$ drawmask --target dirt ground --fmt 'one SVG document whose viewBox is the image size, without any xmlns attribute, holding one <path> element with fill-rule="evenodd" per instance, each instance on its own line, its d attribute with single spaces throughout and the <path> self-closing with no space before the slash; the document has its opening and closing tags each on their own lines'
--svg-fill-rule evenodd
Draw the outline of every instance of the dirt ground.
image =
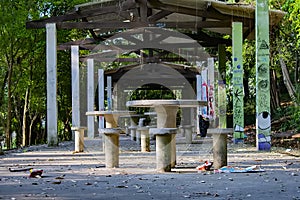
<svg viewBox="0 0 300 200">
<path fill-rule="evenodd" d="M 120 167 L 111 169 L 105 168 L 104 154 L 102 150 L 102 143 L 100 138 L 90 139 L 85 138 L 85 152 L 73 154 L 74 142 L 65 142 L 56 147 L 49 147 L 45 145 L 33 146 L 19 150 L 11 151 L 0 157 L 0 199 L 121 199 L 170 199 L 174 200 L 181 199 L 250 199 L 300 199 L 300 158 L 291 154 L 298 155 L 299 151 L 291 149 L 281 149 L 273 148 L 271 152 L 257 152 L 254 147 L 244 144 L 228 144 L 228 165 L 243 168 L 255 165 L 259 166 L 265 172 L 247 173 L 216 173 L 212 171 L 201 172 L 195 168 L 207 160 L 212 161 L 212 141 L 209 137 L 204 139 L 194 138 L 194 144 L 186 144 L 183 137 L 177 134 L 177 166 L 169 173 L 156 173 L 155 146 L 155 141 L 151 139 L 151 152 L 142 153 L 139 146 L 135 141 L 131 141 L 129 136 L 121 135 L 120 140 Z M 8 168 L 15 169 L 31 168 L 42 169 L 44 174 L 39 178 L 29 178 L 30 171 L 12 172 Z"/>
</svg>

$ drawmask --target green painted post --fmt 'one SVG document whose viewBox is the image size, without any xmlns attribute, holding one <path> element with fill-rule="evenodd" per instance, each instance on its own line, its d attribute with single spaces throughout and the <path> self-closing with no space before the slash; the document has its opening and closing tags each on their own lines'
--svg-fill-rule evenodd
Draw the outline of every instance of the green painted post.
<svg viewBox="0 0 300 200">
<path fill-rule="evenodd" d="M 256 85 L 256 142 L 257 150 L 271 150 L 271 136 L 270 138 L 271 130 L 270 102 L 270 86 L 269 63 L 269 11 L 268 0 L 256 0 L 256 17 L 255 15 L 256 23 Z"/>
<path fill-rule="evenodd" d="M 244 138 L 244 101 L 243 96 L 244 98 L 243 77 L 243 69 L 242 46 L 243 40 L 242 35 L 243 31 L 242 33 L 243 26 L 241 22 L 233 22 L 232 26 L 233 30 L 233 34 L 232 32 L 233 37 L 232 41 L 233 41 L 232 49 L 233 59 L 232 64 L 233 62 L 232 68 L 233 66 L 233 118 L 234 132 L 233 136 L 234 143 L 236 143 L 243 142 Z"/>
<path fill-rule="evenodd" d="M 219 44 L 218 47 L 218 62 L 219 60 L 218 67 L 218 76 L 219 74 L 218 81 L 218 106 L 219 123 L 219 128 L 227 128 L 226 107 L 226 62 L 226 56 L 225 45 L 223 44 Z"/>
</svg>

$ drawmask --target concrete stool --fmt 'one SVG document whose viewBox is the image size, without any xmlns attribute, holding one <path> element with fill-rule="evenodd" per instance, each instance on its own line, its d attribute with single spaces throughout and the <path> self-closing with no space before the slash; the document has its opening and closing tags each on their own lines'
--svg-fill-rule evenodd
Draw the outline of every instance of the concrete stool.
<svg viewBox="0 0 300 200">
<path fill-rule="evenodd" d="M 106 168 L 110 168 L 119 167 L 119 136 L 122 131 L 121 129 L 117 128 L 105 128 L 103 129 L 99 129 L 99 132 L 104 134 L 105 140 L 105 158 Z"/>
<path fill-rule="evenodd" d="M 178 132 L 182 135 L 180 136 L 185 137 L 185 132 L 183 126 L 182 125 L 178 127 Z"/>
<path fill-rule="evenodd" d="M 155 135 L 156 135 L 156 157 L 157 171 L 162 172 L 170 172 L 171 170 L 172 165 L 175 161 L 174 156 L 174 154 L 176 159 L 176 152 L 172 152 L 172 147 L 173 141 L 171 140 L 175 137 L 171 136 L 176 134 L 177 128 L 150 128 L 149 132 Z M 176 146 L 175 145 L 175 149 L 176 151 Z"/>
<path fill-rule="evenodd" d="M 135 141 L 136 139 L 136 132 L 137 126 L 131 126 L 129 127 L 131 138 L 131 140 Z"/>
<path fill-rule="evenodd" d="M 88 127 L 71 127 L 71 130 L 75 131 L 75 150 L 73 151 L 78 152 L 83 152 L 84 150 L 84 130 L 88 129 L 86 128 Z"/>
<path fill-rule="evenodd" d="M 125 127 L 126 136 L 129 136 L 130 134 L 130 130 L 128 126 Z"/>
<path fill-rule="evenodd" d="M 227 166 L 227 135 L 233 133 L 233 129 L 231 128 L 220 129 L 218 128 L 210 128 L 212 129 L 208 129 L 207 132 L 208 134 L 212 134 L 213 138 L 213 165 L 215 169 L 218 169 L 224 166 Z"/>
<path fill-rule="evenodd" d="M 141 137 L 141 152 L 150 152 L 150 140 L 149 127 L 140 127 L 136 130 L 140 131 Z"/>
<path fill-rule="evenodd" d="M 189 125 L 185 125 L 182 127 L 184 130 L 184 131 L 186 139 L 186 144 L 192 144 L 192 128 L 195 126 Z"/>
<path fill-rule="evenodd" d="M 141 132 L 139 128 L 141 127 L 137 127 L 136 130 L 136 142 L 139 146 L 141 143 Z"/>
</svg>

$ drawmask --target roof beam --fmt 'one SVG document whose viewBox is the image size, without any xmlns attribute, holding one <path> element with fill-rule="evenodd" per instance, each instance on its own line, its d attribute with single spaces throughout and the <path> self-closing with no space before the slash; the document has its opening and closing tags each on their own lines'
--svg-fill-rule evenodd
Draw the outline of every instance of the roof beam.
<svg viewBox="0 0 300 200">
<path fill-rule="evenodd" d="M 148 17 L 148 21 L 150 22 L 154 22 L 163 18 L 173 13 L 174 12 L 163 10 L 162 10 L 157 13 L 153 14 L 153 15 Z"/>
<path fill-rule="evenodd" d="M 92 29 L 111 28 L 115 28 L 113 29 L 122 28 L 132 28 L 148 26 L 148 24 L 147 23 L 139 22 L 127 22 L 113 21 L 109 22 L 105 21 L 107 22 L 56 22 L 57 29 Z M 39 28 L 44 28 L 46 24 L 45 22 L 35 22 L 33 23 L 28 23 L 26 24 L 26 28 L 30 29 Z"/>
<path fill-rule="evenodd" d="M 176 13 L 178 13 L 195 16 L 204 17 L 209 18 L 222 20 L 226 19 L 228 20 L 232 17 L 222 14 L 215 10 L 209 10 L 211 11 L 204 10 L 206 11 L 195 9 L 189 8 L 181 6 L 175 6 L 161 3 L 160 1 L 156 0 L 151 0 L 153 1 L 148 1 L 149 7 L 155 9 L 164 10 Z"/>
</svg>

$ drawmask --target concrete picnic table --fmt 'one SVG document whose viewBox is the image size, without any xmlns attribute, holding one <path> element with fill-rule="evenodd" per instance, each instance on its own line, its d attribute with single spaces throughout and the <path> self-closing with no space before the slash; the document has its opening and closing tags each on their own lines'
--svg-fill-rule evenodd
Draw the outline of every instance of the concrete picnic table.
<svg viewBox="0 0 300 200">
<path fill-rule="evenodd" d="M 207 101 L 201 101 L 190 99 L 174 100 L 170 100 L 157 99 L 153 100 L 140 100 L 128 101 L 126 104 L 127 107 L 153 107 L 157 115 L 157 129 L 150 129 L 156 136 L 156 150 L 157 170 L 165 172 L 170 171 L 172 167 L 175 167 L 176 161 L 176 139 L 175 137 L 176 131 L 173 130 L 176 129 L 176 115 L 179 107 L 196 107 L 200 106 L 207 105 Z"/>
<path fill-rule="evenodd" d="M 123 111 L 117 110 L 113 110 L 115 111 L 90 111 L 86 112 L 86 115 L 93 116 L 104 116 L 106 123 L 106 128 L 102 129 L 99 129 L 99 133 L 104 135 L 104 145 L 105 159 L 106 167 L 109 168 L 119 167 L 119 134 L 121 133 L 121 129 L 118 126 L 118 118 L 123 115 L 129 115 L 135 113 L 134 111 L 129 111 L 125 110 Z"/>
</svg>

